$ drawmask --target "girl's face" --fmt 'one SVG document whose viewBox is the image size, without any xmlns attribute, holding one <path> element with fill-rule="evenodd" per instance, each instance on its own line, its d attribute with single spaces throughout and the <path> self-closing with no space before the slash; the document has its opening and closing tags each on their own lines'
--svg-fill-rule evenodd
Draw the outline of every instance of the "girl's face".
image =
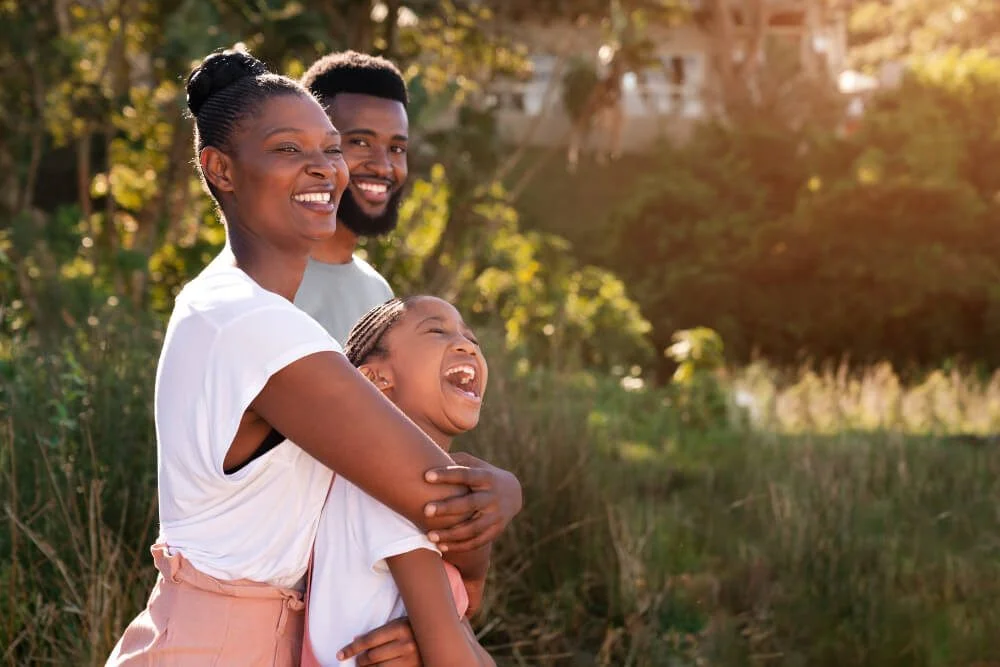
<svg viewBox="0 0 1000 667">
<path fill-rule="evenodd" d="M 243 120 L 234 135 L 230 155 L 217 150 L 211 158 L 202 157 L 203 166 L 209 160 L 206 175 L 222 193 L 223 206 L 228 218 L 265 245 L 285 250 L 307 253 L 314 241 L 331 236 L 335 232 L 337 207 L 348 182 L 348 172 L 341 150 L 341 139 L 321 106 L 309 95 L 287 94 L 271 98 L 253 115 Z"/>
<path fill-rule="evenodd" d="M 387 352 L 384 357 L 370 360 L 359 369 L 435 441 L 446 446 L 452 437 L 475 427 L 478 422 L 488 376 L 488 367 L 475 337 L 453 305 L 434 297 L 420 297 L 408 303 L 399 319 L 383 338 L 382 346 Z"/>
</svg>

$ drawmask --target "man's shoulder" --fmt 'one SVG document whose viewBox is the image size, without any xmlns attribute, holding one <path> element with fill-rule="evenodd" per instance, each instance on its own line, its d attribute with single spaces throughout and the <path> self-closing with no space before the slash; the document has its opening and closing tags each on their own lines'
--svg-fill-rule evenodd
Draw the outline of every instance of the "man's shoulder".
<svg viewBox="0 0 1000 667">
<path fill-rule="evenodd" d="M 354 264 L 357 269 L 364 274 L 384 280 L 384 278 L 362 255 L 355 254 L 353 257 Z"/>
<path fill-rule="evenodd" d="M 360 274 L 365 277 L 381 284 L 391 293 L 391 288 L 387 280 L 369 263 L 362 257 L 358 255 L 354 255 L 354 263 Z"/>
</svg>

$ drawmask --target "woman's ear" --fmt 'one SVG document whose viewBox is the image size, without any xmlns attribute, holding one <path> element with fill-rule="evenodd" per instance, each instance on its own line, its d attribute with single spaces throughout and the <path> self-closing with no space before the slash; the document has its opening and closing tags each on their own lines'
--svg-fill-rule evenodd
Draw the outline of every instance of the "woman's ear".
<svg viewBox="0 0 1000 667">
<path fill-rule="evenodd" d="M 368 380 L 374 384 L 379 391 L 384 393 L 390 390 L 394 385 L 391 376 L 386 369 L 374 364 L 364 364 L 358 369 Z"/>
<path fill-rule="evenodd" d="M 217 190 L 223 192 L 233 192 L 232 162 L 229 156 L 213 146 L 206 146 L 199 154 L 200 165 L 207 181 Z"/>
</svg>

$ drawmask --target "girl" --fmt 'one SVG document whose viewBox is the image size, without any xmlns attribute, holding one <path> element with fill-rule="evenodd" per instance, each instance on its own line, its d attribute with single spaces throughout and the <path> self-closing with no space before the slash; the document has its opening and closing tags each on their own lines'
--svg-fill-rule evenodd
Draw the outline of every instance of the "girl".
<svg viewBox="0 0 1000 667">
<path fill-rule="evenodd" d="M 446 469 L 453 461 L 355 370 L 321 326 L 291 304 L 314 242 L 334 233 L 337 207 L 348 180 L 338 135 L 320 104 L 299 83 L 273 74 L 246 52 L 215 53 L 194 69 L 187 82 L 187 102 L 195 121 L 195 150 L 200 173 L 226 224 L 227 248 L 177 295 L 158 363 L 154 402 L 157 449 L 160 536 L 152 551 L 159 575 L 145 610 L 129 625 L 109 659 L 108 665 L 213 666 L 298 665 L 302 643 L 304 577 L 333 469 L 424 529 L 435 529 L 453 564 L 467 576 L 487 567 L 483 551 L 455 553 L 493 538 L 520 506 L 520 489 L 511 475 L 490 470 Z M 395 625 L 391 644 L 405 651 L 410 637 Z M 492 514 L 492 526 L 468 514 Z M 437 484 L 427 484 L 425 474 L 436 474 Z M 368 645 L 387 642 L 385 634 Z"/>
<path fill-rule="evenodd" d="M 412 524 L 339 475 L 334 480 L 319 524 L 309 594 L 303 666 L 356 664 L 337 650 L 358 634 L 407 613 L 425 665 L 465 667 L 495 664 L 477 642 L 464 615 L 470 602 L 460 574 L 441 559 L 438 549 Z M 377 389 L 389 398 L 446 452 L 454 436 L 476 427 L 489 373 L 477 341 L 454 307 L 438 298 L 425 296 L 391 300 L 369 312 L 350 332 L 345 351 L 348 359 Z"/>
</svg>

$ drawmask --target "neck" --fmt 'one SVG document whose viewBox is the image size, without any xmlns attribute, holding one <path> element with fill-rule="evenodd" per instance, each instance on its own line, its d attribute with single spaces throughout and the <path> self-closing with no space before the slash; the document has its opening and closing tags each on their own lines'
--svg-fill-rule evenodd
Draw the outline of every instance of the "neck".
<svg viewBox="0 0 1000 667">
<path fill-rule="evenodd" d="M 255 239 L 248 239 L 239 234 L 227 233 L 227 243 L 225 248 L 217 259 L 235 266 L 243 271 L 263 288 L 287 299 L 293 301 L 302 279 L 307 260 L 307 255 L 292 254 L 274 247 L 266 247 Z"/>
<path fill-rule="evenodd" d="M 454 436 L 445 433 L 439 428 L 428 418 L 416 418 L 410 417 L 426 435 L 445 452 L 449 452 Z"/>
<path fill-rule="evenodd" d="M 316 243 L 312 250 L 311 256 L 314 260 L 329 264 L 346 264 L 351 262 L 359 240 L 357 235 L 338 220 L 338 224 L 334 235 Z"/>
</svg>

